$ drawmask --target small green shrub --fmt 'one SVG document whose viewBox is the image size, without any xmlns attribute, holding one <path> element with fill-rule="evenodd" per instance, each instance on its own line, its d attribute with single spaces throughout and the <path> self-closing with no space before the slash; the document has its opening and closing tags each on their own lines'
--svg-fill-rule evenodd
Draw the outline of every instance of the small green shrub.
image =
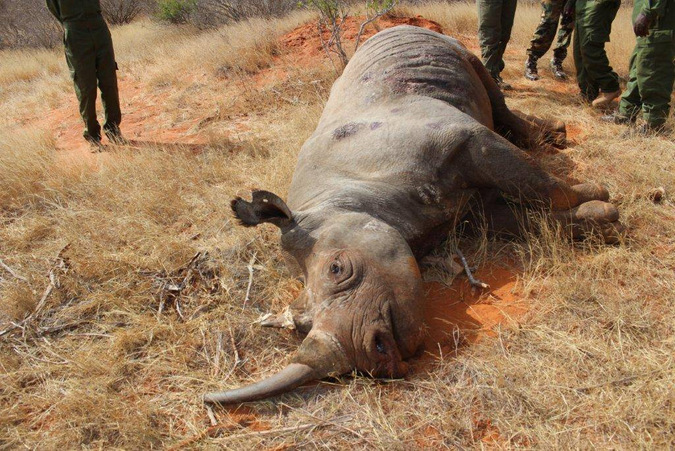
<svg viewBox="0 0 675 451">
<path fill-rule="evenodd" d="M 180 24 L 185 23 L 189 20 L 190 16 L 194 11 L 197 5 L 197 0 L 157 0 L 157 14 L 160 19 L 175 24 Z"/>
</svg>

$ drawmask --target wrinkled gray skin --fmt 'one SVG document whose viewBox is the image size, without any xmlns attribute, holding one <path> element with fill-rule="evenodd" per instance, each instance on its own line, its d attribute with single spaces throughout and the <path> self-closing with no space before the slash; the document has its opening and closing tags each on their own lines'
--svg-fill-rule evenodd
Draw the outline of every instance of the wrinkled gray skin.
<svg viewBox="0 0 675 451">
<path fill-rule="evenodd" d="M 570 186 L 539 168 L 517 145 L 532 147 L 544 141 L 564 141 L 564 124 L 554 124 L 508 111 L 501 93 L 478 59 L 454 39 L 417 27 L 401 26 L 383 31 L 369 40 L 354 56 L 333 87 L 317 129 L 302 147 L 286 204 L 274 194 L 256 190 L 251 202 L 238 198 L 233 201 L 233 211 L 246 227 L 264 222 L 271 222 L 281 228 L 283 247 L 300 270 L 307 287 L 289 309 L 296 328 L 309 333 L 286 369 L 271 378 L 245 388 L 207 395 L 204 401 L 228 404 L 256 400 L 288 391 L 309 380 L 346 373 L 354 369 L 379 377 L 400 377 L 407 372 L 404 360 L 412 356 L 422 343 L 421 280 L 417 262 L 444 238 L 466 214 L 479 197 L 491 229 L 510 228 L 516 222 L 510 209 L 497 201 L 500 192 L 522 200 L 523 205 L 548 209 L 578 237 L 593 228 L 611 242 L 619 228 L 617 209 L 605 202 L 609 196 L 603 188 L 589 184 Z M 268 325 L 281 325 L 281 319 L 268 321 Z"/>
</svg>

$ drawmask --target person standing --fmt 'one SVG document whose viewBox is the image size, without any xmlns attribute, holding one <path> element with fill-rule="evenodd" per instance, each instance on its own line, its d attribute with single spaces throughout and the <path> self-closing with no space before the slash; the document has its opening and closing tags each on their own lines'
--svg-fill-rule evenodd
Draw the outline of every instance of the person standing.
<svg viewBox="0 0 675 451">
<path fill-rule="evenodd" d="M 511 86 L 502 79 L 500 75 L 505 66 L 503 56 L 510 37 L 514 21 L 517 4 L 517 0 L 477 0 L 478 10 L 479 28 L 478 33 L 482 59 L 483 63 L 499 87 L 504 90 L 511 89 Z"/>
<path fill-rule="evenodd" d="M 625 124 L 635 122 L 641 112 L 644 122 L 637 130 L 644 134 L 663 131 L 663 127 L 669 114 L 671 97 L 675 76 L 675 0 L 635 0 L 633 12 L 633 27 L 637 42 L 630 60 L 630 72 L 628 84 L 620 100 L 618 112 L 602 118 L 616 123 Z"/>
<path fill-rule="evenodd" d="M 101 127 L 96 116 L 97 82 L 101 92 L 101 98 L 105 115 L 104 131 L 108 139 L 115 144 L 125 143 L 119 128 L 122 117 L 119 98 L 116 72 L 117 66 L 110 32 L 103 18 L 99 0 L 46 0 L 47 7 L 55 18 L 60 22 L 63 28 L 66 59 L 74 84 L 75 90 L 79 103 L 80 114 L 85 124 L 84 137 L 91 145 L 101 149 Z"/>
<path fill-rule="evenodd" d="M 620 94 L 619 78 L 610 65 L 605 49 L 605 43 L 610 41 L 611 26 L 620 6 L 620 0 L 576 0 L 575 7 L 575 32 L 573 41 L 574 59 L 577 72 L 577 81 L 583 98 L 592 103 L 593 107 L 601 109 L 609 106 Z"/>
<path fill-rule="evenodd" d="M 525 65 L 525 77 L 530 80 L 535 81 L 539 79 L 537 61 L 548 51 L 552 44 L 557 31 L 557 41 L 550 64 L 551 69 L 555 77 L 560 80 L 566 80 L 567 76 L 563 69 L 562 64 L 567 55 L 567 49 L 571 41 L 574 24 L 574 0 L 541 0 L 542 10 L 541 20 L 535 32 L 529 48 L 527 50 L 528 58 Z M 558 31 L 558 22 L 560 26 Z"/>
</svg>

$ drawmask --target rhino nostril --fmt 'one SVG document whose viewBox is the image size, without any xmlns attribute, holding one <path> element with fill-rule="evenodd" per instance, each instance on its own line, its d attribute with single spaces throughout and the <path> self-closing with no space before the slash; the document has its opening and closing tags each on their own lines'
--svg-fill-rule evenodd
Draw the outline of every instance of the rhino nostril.
<svg viewBox="0 0 675 451">
<path fill-rule="evenodd" d="M 377 351 L 381 354 L 386 354 L 386 350 L 385 346 L 380 339 L 379 336 L 376 336 L 375 339 L 375 346 Z"/>
</svg>

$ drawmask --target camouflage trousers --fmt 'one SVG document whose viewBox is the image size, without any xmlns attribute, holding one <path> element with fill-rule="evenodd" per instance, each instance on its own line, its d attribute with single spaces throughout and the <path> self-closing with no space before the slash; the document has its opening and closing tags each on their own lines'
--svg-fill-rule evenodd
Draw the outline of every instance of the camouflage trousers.
<svg viewBox="0 0 675 451">
<path fill-rule="evenodd" d="M 528 56 L 539 60 L 550 48 L 556 35 L 556 30 L 558 30 L 556 44 L 553 51 L 553 55 L 554 59 L 562 61 L 567 57 L 567 49 L 571 42 L 572 33 L 574 28 L 574 20 L 567 20 L 561 16 L 565 4 L 565 0 L 541 0 L 542 9 L 541 20 L 535 32 L 529 48 L 527 50 Z M 560 25 L 559 29 L 557 28 L 560 21 Z"/>
</svg>

